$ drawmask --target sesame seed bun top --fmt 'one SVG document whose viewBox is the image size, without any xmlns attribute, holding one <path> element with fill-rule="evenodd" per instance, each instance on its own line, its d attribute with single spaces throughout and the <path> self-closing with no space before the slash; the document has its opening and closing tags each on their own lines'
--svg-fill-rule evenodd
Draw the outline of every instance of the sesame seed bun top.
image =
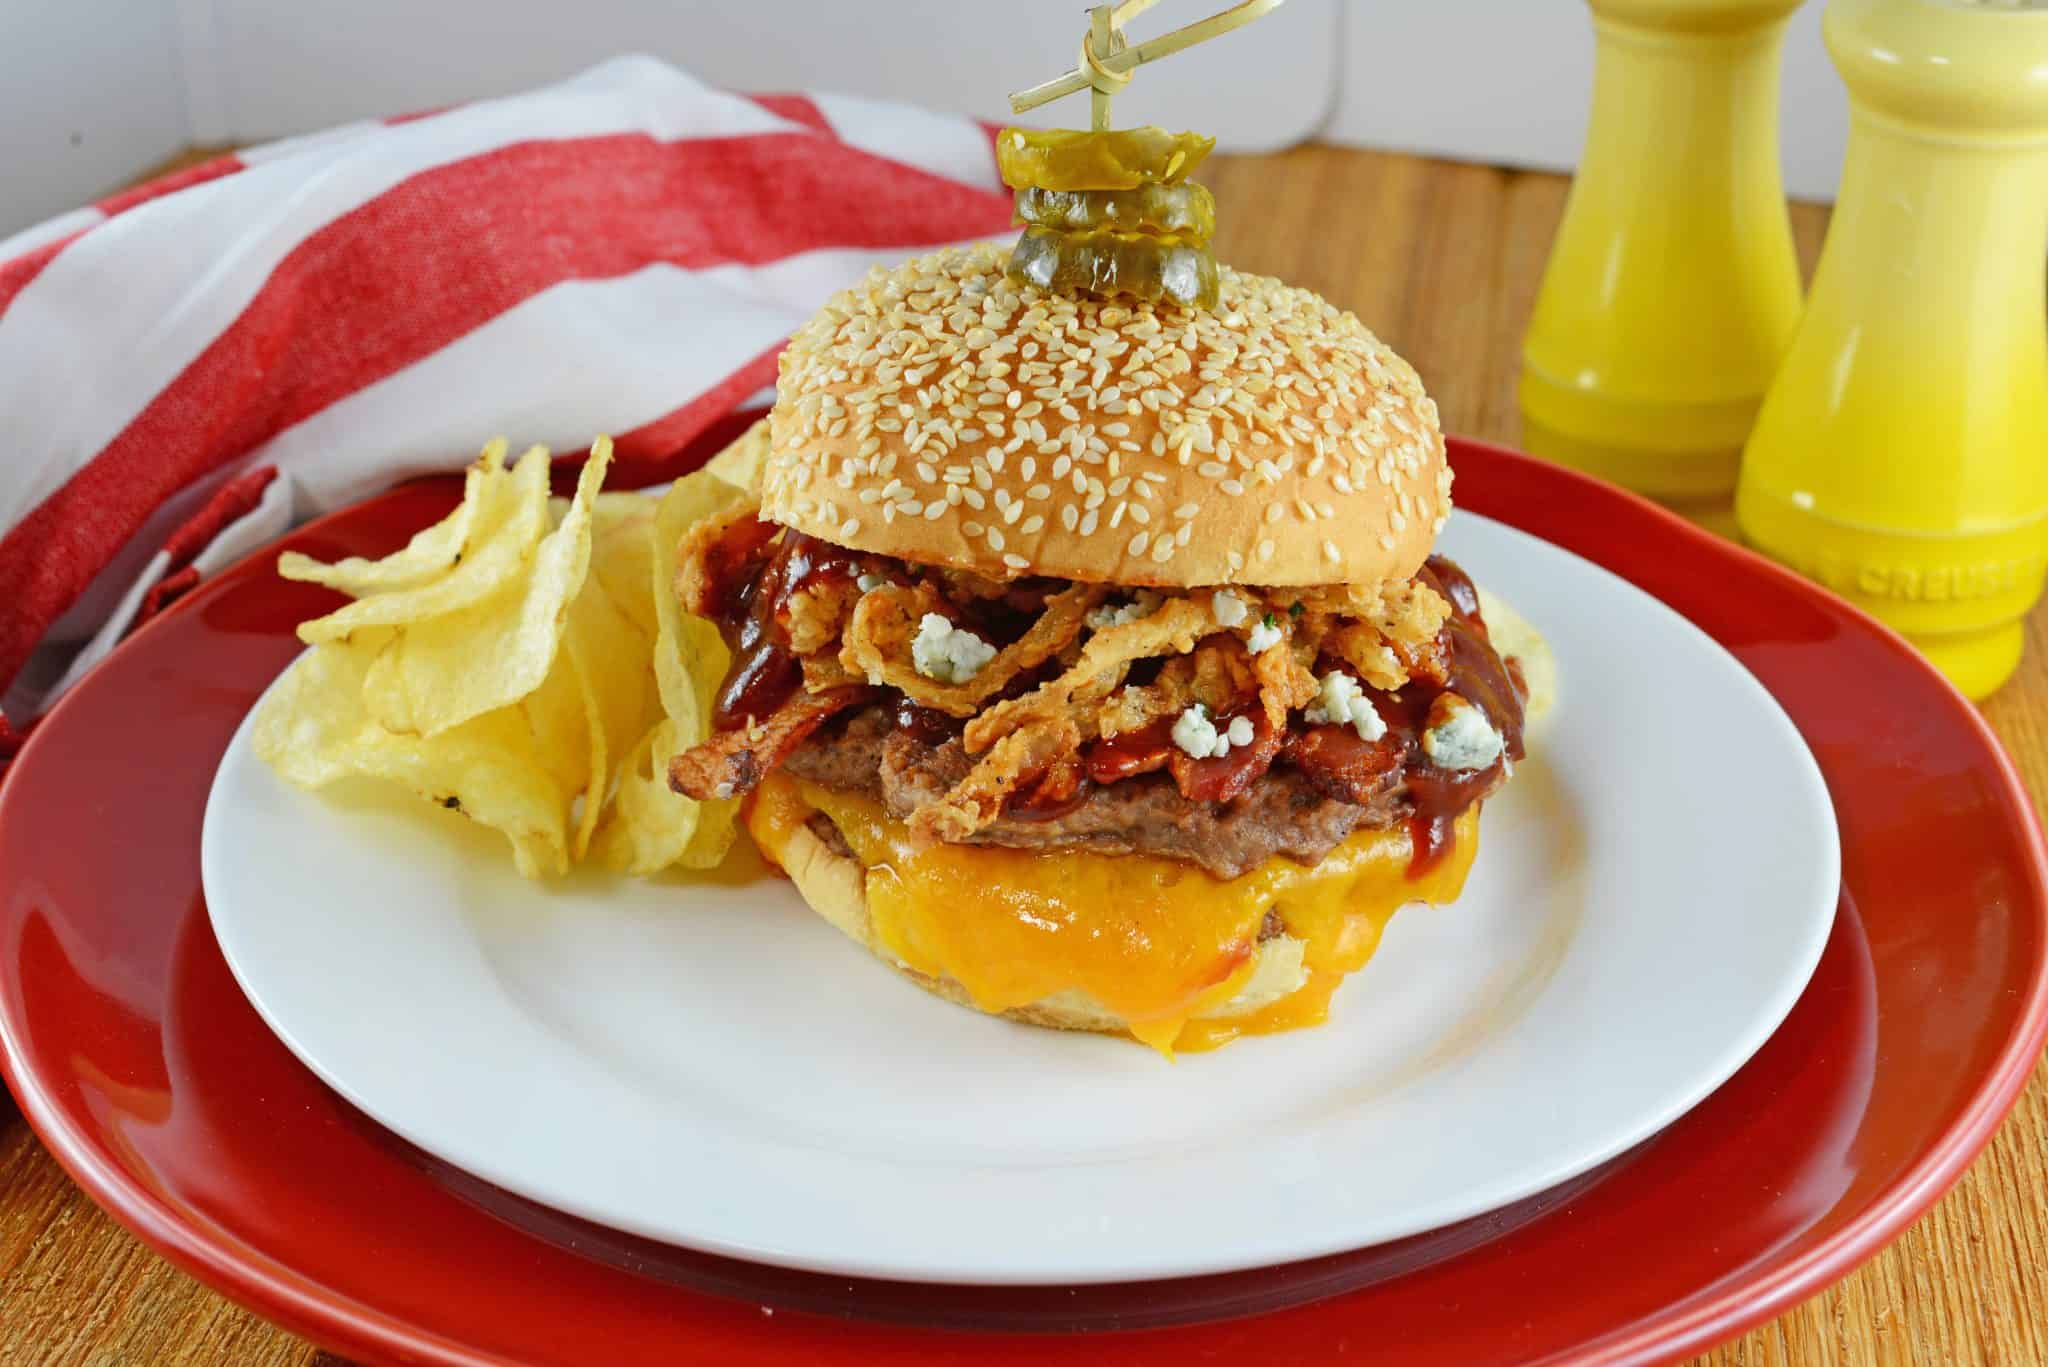
<svg viewBox="0 0 2048 1367">
<path fill-rule="evenodd" d="M 763 486 L 763 516 L 843 546 L 996 576 L 1038 575 L 1132 586 L 1301 585 L 1402 580 L 1418 571 L 1450 507 L 1450 477 L 1436 411 L 1412 368 L 1359 322 L 1309 291 L 1223 268 L 1217 312 L 1047 294 L 1007 280 L 1000 247 L 946 250 L 882 271 L 836 296 L 794 336 L 783 354 Z"/>
</svg>

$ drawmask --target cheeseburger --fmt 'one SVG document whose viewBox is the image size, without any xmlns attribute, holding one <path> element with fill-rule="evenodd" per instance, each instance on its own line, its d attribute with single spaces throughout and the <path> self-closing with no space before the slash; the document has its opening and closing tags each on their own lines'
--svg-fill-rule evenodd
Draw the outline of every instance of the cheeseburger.
<svg viewBox="0 0 2048 1367">
<path fill-rule="evenodd" d="M 784 351 L 758 500 L 692 530 L 681 549 L 678 588 L 687 609 L 719 624 L 733 655 L 707 741 L 672 759 L 671 786 L 697 799 L 745 797 L 748 831 L 822 917 L 921 987 L 966 1006 L 1040 1026 L 1127 1034 L 1166 1052 L 1315 1023 L 1403 904 L 1454 900 L 1476 853 L 1480 809 L 1522 755 L 1524 684 L 1493 646 L 1472 581 L 1430 548 L 1449 511 L 1451 478 L 1435 409 L 1411 367 L 1356 320 L 1309 291 L 1222 268 L 1214 310 L 1060 295 L 1007 279 L 1000 249 L 947 250 L 871 276 L 829 302 Z"/>
</svg>

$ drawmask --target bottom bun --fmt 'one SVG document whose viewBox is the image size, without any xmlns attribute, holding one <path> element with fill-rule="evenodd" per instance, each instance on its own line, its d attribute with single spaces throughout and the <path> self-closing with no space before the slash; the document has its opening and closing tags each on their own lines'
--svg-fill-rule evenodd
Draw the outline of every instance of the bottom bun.
<svg viewBox="0 0 2048 1367">
<path fill-rule="evenodd" d="M 876 938 L 865 895 L 865 870 L 855 859 L 833 850 L 810 829 L 797 824 L 783 836 L 781 849 L 765 851 L 783 868 L 807 903 L 832 925 L 921 988 L 959 1005 L 980 1011 L 962 984 L 948 977 L 933 977 L 902 962 Z M 1222 1020 L 1251 1015 L 1298 991 L 1308 980 L 1303 941 L 1284 934 L 1259 943 L 1252 973 L 1244 988 L 1229 1000 L 1195 1015 L 1193 1019 Z M 995 1014 L 1022 1023 L 1062 1030 L 1128 1034 L 1128 1022 L 1086 993 L 1071 989 Z"/>
</svg>

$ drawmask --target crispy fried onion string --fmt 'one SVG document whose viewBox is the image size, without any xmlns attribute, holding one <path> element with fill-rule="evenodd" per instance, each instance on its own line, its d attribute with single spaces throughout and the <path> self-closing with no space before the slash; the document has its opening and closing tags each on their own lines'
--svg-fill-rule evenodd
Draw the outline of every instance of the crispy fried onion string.
<svg viewBox="0 0 2048 1367">
<path fill-rule="evenodd" d="M 1047 600 L 1042 615 L 1019 639 L 1007 646 L 964 683 L 948 684 L 930 678 L 916 670 L 910 646 L 926 613 L 946 614 L 947 603 L 929 581 L 910 587 L 885 584 L 864 595 L 853 612 L 838 659 L 851 674 L 898 688 L 915 702 L 959 718 L 972 717 L 1014 679 L 1052 659 L 1080 635 L 1088 612 L 1103 601 L 1110 591 L 1101 586 L 1076 584 Z"/>
<path fill-rule="evenodd" d="M 960 841 L 997 819 L 1009 797 L 1060 759 L 1079 747 L 1082 738 L 1073 719 L 1065 715 L 1034 720 L 1001 737 L 966 776 L 939 800 L 918 810 L 909 821 L 913 834 L 931 840 Z"/>
<path fill-rule="evenodd" d="M 1087 641 L 1076 664 L 1063 674 L 1014 699 L 998 702 L 974 718 L 965 729 L 963 741 L 970 755 L 987 749 L 1001 737 L 1036 723 L 1067 717 L 1074 704 L 1114 671 L 1120 676 L 1132 662 L 1154 656 L 1187 654 L 1202 637 L 1218 629 L 1209 604 L 1196 598 L 1179 598 L 1166 601 L 1148 616 L 1100 630 Z M 1104 688 L 1094 698 L 1108 695 Z"/>
</svg>

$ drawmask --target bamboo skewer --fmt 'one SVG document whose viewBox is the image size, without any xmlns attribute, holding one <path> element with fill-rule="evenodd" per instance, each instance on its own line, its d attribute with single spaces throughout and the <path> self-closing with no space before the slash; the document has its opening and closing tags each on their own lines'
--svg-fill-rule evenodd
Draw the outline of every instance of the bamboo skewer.
<svg viewBox="0 0 2048 1367">
<path fill-rule="evenodd" d="M 1110 128 L 1110 99 L 1128 83 L 1135 68 L 1233 30 L 1278 8 L 1285 0 L 1245 0 L 1217 14 L 1133 46 L 1126 46 L 1121 30 L 1123 23 L 1150 8 L 1157 0 L 1124 0 L 1116 5 L 1102 4 L 1090 10 L 1090 29 L 1082 40 L 1081 57 L 1075 68 L 1058 77 L 1009 96 L 1013 112 L 1022 113 L 1087 87 L 1091 92 L 1091 127 L 1100 132 Z"/>
</svg>

